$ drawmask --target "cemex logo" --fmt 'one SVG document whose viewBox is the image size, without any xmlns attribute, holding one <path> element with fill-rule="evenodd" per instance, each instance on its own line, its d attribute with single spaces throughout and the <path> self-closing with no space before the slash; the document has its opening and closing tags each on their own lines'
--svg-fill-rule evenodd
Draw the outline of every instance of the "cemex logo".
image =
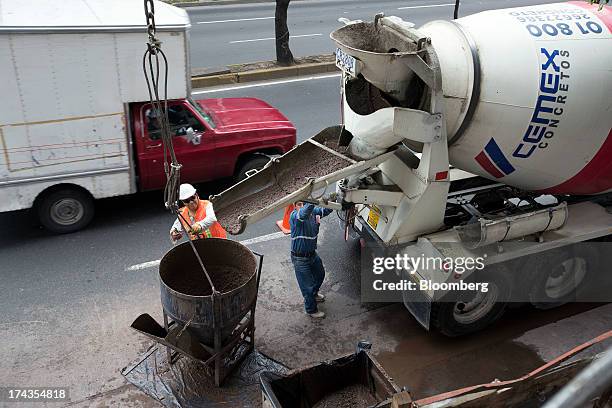
<svg viewBox="0 0 612 408">
<path fill-rule="evenodd" d="M 510 174 L 515 171 L 515 169 L 506 158 L 496 142 L 491 138 L 484 148 L 475 158 L 475 159 L 483 169 L 496 178 L 501 178 Z"/>
</svg>

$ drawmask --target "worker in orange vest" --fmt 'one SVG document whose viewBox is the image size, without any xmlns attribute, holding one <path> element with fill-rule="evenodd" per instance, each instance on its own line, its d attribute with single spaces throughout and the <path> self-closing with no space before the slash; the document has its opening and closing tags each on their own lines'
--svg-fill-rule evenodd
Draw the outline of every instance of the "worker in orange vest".
<svg viewBox="0 0 612 408">
<path fill-rule="evenodd" d="M 184 230 L 188 232 L 191 239 L 196 239 L 213 237 L 220 238 L 227 238 L 226 232 L 217 220 L 214 212 L 212 203 L 206 200 L 200 199 L 195 188 L 190 184 L 181 184 L 179 190 L 179 199 L 184 206 L 180 210 L 180 215 L 174 223 L 170 231 L 170 236 L 173 242 L 179 240 L 182 236 L 181 223 Z"/>
</svg>

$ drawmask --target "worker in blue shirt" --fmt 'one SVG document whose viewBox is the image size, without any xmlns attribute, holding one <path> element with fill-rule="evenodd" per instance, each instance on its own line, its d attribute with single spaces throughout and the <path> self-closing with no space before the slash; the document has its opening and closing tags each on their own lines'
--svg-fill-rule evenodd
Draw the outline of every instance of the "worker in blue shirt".
<svg viewBox="0 0 612 408">
<path fill-rule="evenodd" d="M 291 259 L 294 266 L 297 281 L 304 299 L 305 312 L 313 318 L 325 318 L 325 312 L 318 311 L 317 303 L 323 302 L 326 298 L 318 292 L 325 277 L 325 271 L 321 260 L 316 251 L 320 223 L 320 219 L 330 214 L 333 210 L 318 207 L 310 203 L 296 202 L 296 207 L 290 216 L 291 242 Z"/>
</svg>

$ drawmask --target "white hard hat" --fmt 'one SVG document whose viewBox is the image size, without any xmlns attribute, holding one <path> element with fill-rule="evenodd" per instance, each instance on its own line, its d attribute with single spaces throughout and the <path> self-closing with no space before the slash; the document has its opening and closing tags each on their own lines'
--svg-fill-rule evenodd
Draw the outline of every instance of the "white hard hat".
<svg viewBox="0 0 612 408">
<path fill-rule="evenodd" d="M 190 184 L 188 184 L 184 183 L 186 184 L 181 184 L 179 190 L 179 200 L 185 200 L 192 196 L 196 194 L 196 189 Z"/>
</svg>

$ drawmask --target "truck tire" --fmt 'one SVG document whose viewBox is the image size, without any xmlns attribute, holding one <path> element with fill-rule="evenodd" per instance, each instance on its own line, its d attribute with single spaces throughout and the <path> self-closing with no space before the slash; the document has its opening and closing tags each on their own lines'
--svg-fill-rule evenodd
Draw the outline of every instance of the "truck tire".
<svg viewBox="0 0 612 408">
<path fill-rule="evenodd" d="M 482 330 L 500 318 L 506 309 L 512 290 L 512 282 L 506 269 L 498 266 L 495 273 L 485 279 L 479 279 L 478 282 L 488 282 L 488 292 L 475 295 L 472 299 L 458 300 L 459 299 L 448 300 L 442 299 L 433 303 L 431 313 L 431 326 L 446 336 L 453 337 L 461 336 Z"/>
<path fill-rule="evenodd" d="M 36 208 L 39 220 L 44 227 L 51 232 L 61 234 L 75 232 L 85 227 L 91 222 L 95 211 L 92 197 L 85 192 L 77 189 L 68 187 L 55 190 L 48 193 L 41 197 Z"/>
<path fill-rule="evenodd" d="M 246 161 L 239 169 L 236 175 L 237 181 L 241 181 L 247 178 L 247 172 L 254 170 L 259 170 L 265 166 L 270 160 L 267 156 L 261 155 L 255 155 Z"/>
<path fill-rule="evenodd" d="M 587 284 L 592 271 L 599 271 L 599 254 L 592 248 L 579 244 L 574 246 L 552 250 L 540 256 L 541 261 L 534 272 L 535 277 L 530 286 L 532 288 L 529 297 L 532 305 L 539 309 L 548 309 L 560 306 L 576 299 L 576 292 Z"/>
</svg>

